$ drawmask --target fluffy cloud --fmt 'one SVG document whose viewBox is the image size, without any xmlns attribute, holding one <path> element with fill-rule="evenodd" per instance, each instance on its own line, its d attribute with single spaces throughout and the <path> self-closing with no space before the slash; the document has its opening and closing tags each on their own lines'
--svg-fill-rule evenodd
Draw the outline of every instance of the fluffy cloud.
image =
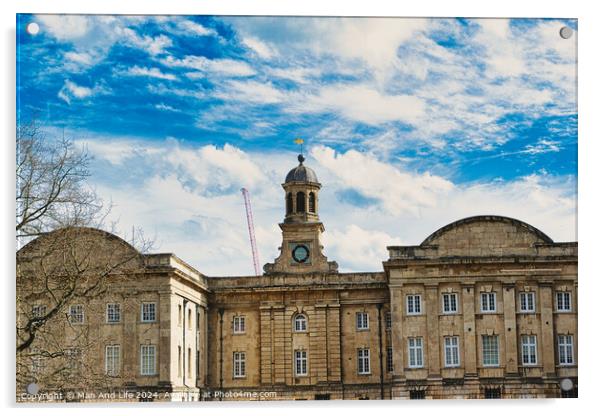
<svg viewBox="0 0 602 416">
<path fill-rule="evenodd" d="M 330 231 L 324 234 L 323 240 L 326 252 L 330 260 L 336 260 L 340 266 L 340 271 L 377 271 L 380 264 L 388 257 L 387 246 L 401 244 L 401 240 L 385 232 L 368 229 L 364 229 L 354 224 L 349 224 L 343 228 Z"/>
<path fill-rule="evenodd" d="M 133 66 L 125 70 L 119 70 L 115 72 L 119 75 L 136 76 L 140 76 L 149 77 L 167 80 L 175 80 L 176 78 L 174 74 L 163 73 L 160 69 L 156 68 L 150 68 L 137 66 Z"/>
<path fill-rule="evenodd" d="M 453 190 L 453 184 L 445 179 L 428 173 L 420 175 L 413 175 L 396 168 L 373 157 L 351 150 L 338 155 L 333 149 L 323 146 L 312 148 L 311 154 L 321 166 L 329 170 L 337 179 L 342 187 L 355 190 L 365 197 L 377 200 L 382 209 L 391 214 L 411 213 L 416 215 L 422 207 L 431 207 L 436 205 L 439 198 L 446 193 Z"/>
<path fill-rule="evenodd" d="M 177 27 L 186 33 L 191 34 L 198 36 L 214 36 L 218 34 L 214 30 L 192 21 L 188 20 L 182 20 L 177 23 Z"/>
<path fill-rule="evenodd" d="M 223 85 L 221 90 L 216 93 L 215 97 L 225 100 L 240 101 L 253 104 L 271 104 L 288 102 L 290 96 L 287 92 L 277 89 L 270 83 L 260 83 L 256 81 L 229 81 Z"/>
<path fill-rule="evenodd" d="M 402 121 L 413 125 L 424 114 L 425 108 L 424 102 L 419 98 L 409 95 L 386 95 L 364 85 L 333 85 L 320 90 L 319 95 L 308 95 L 304 101 L 296 109 L 308 111 L 332 111 L 339 112 L 348 119 L 369 124 L 378 124 L 393 121 Z"/>
<path fill-rule="evenodd" d="M 94 95 L 108 92 L 106 88 L 97 84 L 92 88 L 84 86 L 79 85 L 69 80 L 65 80 L 64 85 L 58 93 L 58 97 L 69 104 L 71 104 L 72 99 L 85 99 Z"/>
<path fill-rule="evenodd" d="M 150 235 L 156 235 L 156 251 L 174 252 L 203 272 L 212 275 L 252 274 L 252 263 L 240 187 L 250 188 L 261 263 L 271 262 L 276 257 L 281 235 L 277 224 L 283 218 L 283 200 L 280 185 L 287 171 L 295 165 L 293 154 L 275 156 L 268 153 L 247 153 L 233 146 L 184 146 L 172 139 L 154 145 L 143 142 L 113 140 L 101 145 L 98 139 L 87 149 L 99 159 L 112 162 L 98 165 L 93 177 L 101 181 L 95 184 L 100 193 L 115 204 L 110 219 L 119 220 L 119 226 L 126 231 L 133 225 L 141 227 Z M 546 174 L 530 175 L 514 181 L 460 185 L 439 177 L 416 174 L 353 151 L 338 155 L 330 148 L 320 147 L 312 150 L 306 164 L 314 168 L 323 185 L 320 197 L 320 215 L 326 226 L 324 237 L 325 253 L 345 271 L 379 271 L 387 255 L 386 245 L 418 244 L 436 229 L 458 219 L 472 215 L 495 214 L 515 217 L 536 226 L 556 240 L 575 240 L 575 183 L 572 177 L 553 177 Z M 366 205 L 340 199 L 340 194 L 351 189 L 370 198 L 372 203 Z M 133 183 L 126 172 L 139 171 L 142 164 L 146 174 Z M 121 177 L 121 181 L 101 180 L 114 176 Z"/>
<path fill-rule="evenodd" d="M 242 43 L 247 47 L 256 53 L 260 57 L 265 59 L 269 59 L 273 57 L 276 53 L 273 47 L 264 42 L 252 37 L 246 37 L 242 39 Z"/>
<path fill-rule="evenodd" d="M 166 160 L 185 181 L 192 184 L 194 189 L 203 194 L 211 194 L 228 192 L 233 190 L 237 191 L 243 186 L 255 188 L 267 178 L 257 165 L 246 154 L 236 147 L 227 144 L 221 149 L 211 145 L 204 146 L 196 150 L 182 149 L 177 144 L 169 150 Z"/>
<path fill-rule="evenodd" d="M 172 41 L 168 36 L 161 34 L 157 36 L 140 35 L 134 30 L 129 28 L 125 28 L 121 31 L 124 37 L 124 41 L 128 44 L 144 50 L 152 56 L 156 56 L 165 52 L 165 49 L 173 45 Z"/>
<path fill-rule="evenodd" d="M 181 59 L 175 58 L 173 56 L 169 56 L 161 61 L 164 65 L 172 67 L 181 67 L 193 69 L 201 71 L 201 74 L 208 72 L 211 73 L 237 77 L 244 77 L 254 75 L 255 72 L 248 64 L 243 61 L 228 59 L 209 59 L 203 56 L 192 56 L 188 55 Z"/>
<path fill-rule="evenodd" d="M 36 20 L 40 22 L 42 26 L 42 30 L 46 30 L 50 34 L 59 40 L 68 40 L 80 38 L 87 34 L 91 27 L 91 23 L 89 17 L 80 15 L 36 15 Z"/>
</svg>

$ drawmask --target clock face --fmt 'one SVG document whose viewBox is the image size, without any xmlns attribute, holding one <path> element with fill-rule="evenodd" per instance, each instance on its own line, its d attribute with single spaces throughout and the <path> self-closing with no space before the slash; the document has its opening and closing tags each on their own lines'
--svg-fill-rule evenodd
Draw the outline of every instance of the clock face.
<svg viewBox="0 0 602 416">
<path fill-rule="evenodd" d="M 305 263 L 308 261 L 310 254 L 309 248 L 305 245 L 301 244 L 298 244 L 293 248 L 292 253 L 293 260 L 298 263 Z"/>
</svg>

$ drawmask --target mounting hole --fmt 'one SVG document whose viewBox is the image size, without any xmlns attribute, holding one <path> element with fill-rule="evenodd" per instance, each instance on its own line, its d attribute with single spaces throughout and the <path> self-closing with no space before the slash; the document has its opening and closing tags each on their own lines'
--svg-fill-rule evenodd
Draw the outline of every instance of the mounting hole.
<svg viewBox="0 0 602 416">
<path fill-rule="evenodd" d="M 39 390 L 39 386 L 35 383 L 31 383 L 26 386 L 26 390 L 28 394 L 33 395 L 37 394 Z"/>
<path fill-rule="evenodd" d="M 560 30 L 559 35 L 564 39 L 569 39 L 573 34 L 573 29 L 567 26 L 563 26 Z"/>
<path fill-rule="evenodd" d="M 26 29 L 27 33 L 31 35 L 35 35 L 39 33 L 40 28 L 38 24 L 34 22 L 30 22 L 32 23 L 27 24 Z"/>
</svg>

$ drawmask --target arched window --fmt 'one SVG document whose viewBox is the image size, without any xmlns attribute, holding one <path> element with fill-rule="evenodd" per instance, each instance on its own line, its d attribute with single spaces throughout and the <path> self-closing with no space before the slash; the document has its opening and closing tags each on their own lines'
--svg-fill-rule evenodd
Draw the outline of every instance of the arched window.
<svg viewBox="0 0 602 416">
<path fill-rule="evenodd" d="M 315 194 L 314 192 L 310 192 L 309 195 L 309 212 L 314 213 L 316 212 L 316 207 Z"/>
<path fill-rule="evenodd" d="M 288 193 L 286 197 L 286 211 L 287 215 L 290 214 L 292 214 L 293 210 L 293 201 L 292 194 L 290 193 Z"/>
<path fill-rule="evenodd" d="M 301 213 L 305 212 L 306 208 L 305 207 L 305 196 L 304 192 L 298 192 L 296 196 L 296 212 Z"/>
<path fill-rule="evenodd" d="M 306 332 L 307 330 L 307 317 L 303 314 L 297 314 L 294 319 L 294 332 Z"/>
</svg>

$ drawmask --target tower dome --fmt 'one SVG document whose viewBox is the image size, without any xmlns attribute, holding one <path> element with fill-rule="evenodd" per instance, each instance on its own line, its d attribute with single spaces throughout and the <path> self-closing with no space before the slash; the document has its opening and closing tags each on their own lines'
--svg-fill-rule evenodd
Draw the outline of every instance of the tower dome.
<svg viewBox="0 0 602 416">
<path fill-rule="evenodd" d="M 286 176 L 285 183 L 296 182 L 300 182 L 319 183 L 316 175 L 314 171 L 310 168 L 303 165 L 305 159 L 302 154 L 298 156 L 299 165 L 290 171 Z"/>
</svg>

